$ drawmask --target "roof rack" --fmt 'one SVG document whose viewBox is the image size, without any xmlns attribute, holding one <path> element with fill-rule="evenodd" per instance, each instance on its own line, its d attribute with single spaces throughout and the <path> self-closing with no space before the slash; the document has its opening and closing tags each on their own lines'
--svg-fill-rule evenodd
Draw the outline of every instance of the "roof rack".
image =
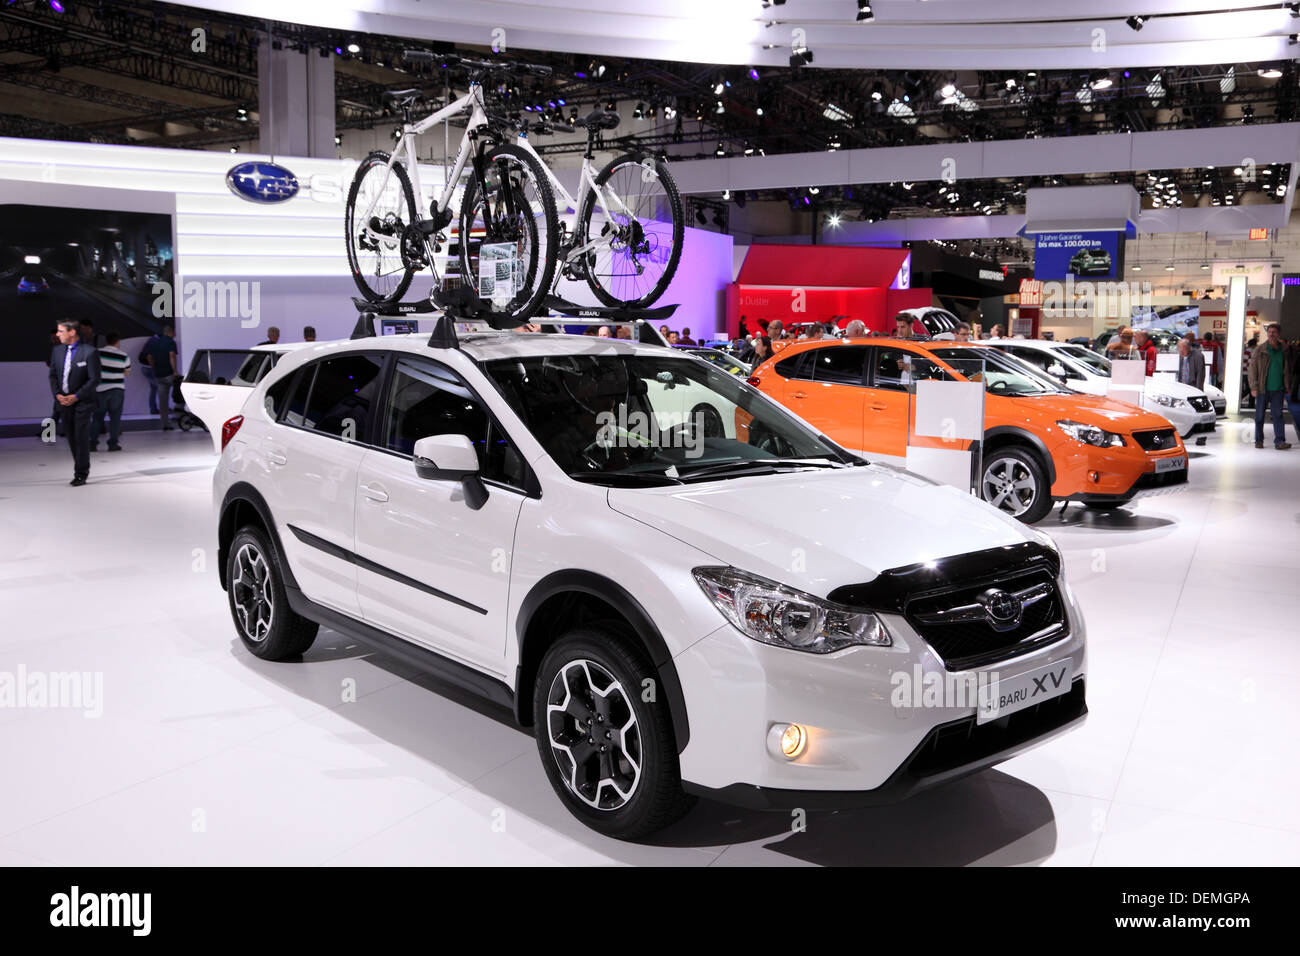
<svg viewBox="0 0 1300 956">
<path fill-rule="evenodd" d="M 437 314 L 428 344 L 430 348 L 453 349 L 459 346 L 455 323 L 481 322 L 497 332 L 520 327 L 527 323 L 518 319 L 507 319 L 487 308 L 482 300 L 468 287 L 459 287 L 453 290 L 433 292 L 429 299 L 412 302 L 372 302 L 355 296 L 352 300 L 360 315 L 351 336 L 353 340 L 375 336 L 375 320 L 379 317 L 399 317 Z M 556 295 L 549 295 L 542 306 L 554 315 L 536 315 L 532 321 L 542 326 L 573 325 L 628 327 L 636 332 L 635 339 L 641 343 L 667 345 L 653 323 L 666 320 L 674 314 L 678 306 L 674 304 L 648 309 L 638 309 L 579 305 Z"/>
</svg>

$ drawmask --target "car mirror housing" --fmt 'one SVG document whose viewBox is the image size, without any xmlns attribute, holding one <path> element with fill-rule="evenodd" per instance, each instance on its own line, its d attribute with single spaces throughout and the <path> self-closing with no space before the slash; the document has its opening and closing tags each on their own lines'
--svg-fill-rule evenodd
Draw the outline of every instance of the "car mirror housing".
<svg viewBox="0 0 1300 956">
<path fill-rule="evenodd" d="M 466 503 L 474 510 L 480 509 L 487 500 L 487 490 L 480 477 L 478 455 L 470 439 L 462 434 L 427 436 L 416 441 L 413 451 L 415 471 L 420 478 L 428 480 L 459 481 L 464 491 Z"/>
</svg>

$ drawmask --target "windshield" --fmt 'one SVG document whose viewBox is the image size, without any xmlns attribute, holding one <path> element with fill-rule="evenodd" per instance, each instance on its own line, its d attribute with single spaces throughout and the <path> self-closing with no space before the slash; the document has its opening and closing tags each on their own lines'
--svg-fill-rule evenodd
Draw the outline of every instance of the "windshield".
<svg viewBox="0 0 1300 956">
<path fill-rule="evenodd" d="M 723 370 L 666 352 L 662 354 L 536 356 L 485 362 L 484 370 L 525 425 L 560 467 L 573 478 L 609 485 L 667 484 L 811 467 L 843 467 L 859 461 L 799 423 L 764 396 Z"/>
<path fill-rule="evenodd" d="M 970 381 L 983 381 L 989 394 L 1018 397 L 1052 394 L 1069 394 L 1056 381 L 1024 361 L 996 349 L 953 347 L 931 349 L 932 354 Z"/>
<path fill-rule="evenodd" d="M 1109 360 L 1087 348 L 1080 346 L 1062 346 L 1059 351 L 1076 362 L 1101 375 L 1109 377 L 1111 373 L 1111 364 Z"/>
</svg>

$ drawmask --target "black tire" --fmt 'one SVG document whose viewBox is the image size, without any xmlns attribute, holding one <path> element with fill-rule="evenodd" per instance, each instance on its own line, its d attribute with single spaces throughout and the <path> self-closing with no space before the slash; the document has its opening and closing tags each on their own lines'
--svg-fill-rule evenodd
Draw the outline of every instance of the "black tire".
<svg viewBox="0 0 1300 956">
<path fill-rule="evenodd" d="M 672 219 L 669 231 L 671 245 L 662 271 L 651 288 L 635 290 L 639 293 L 629 298 L 619 296 L 597 272 L 594 263 L 587 263 L 586 279 L 593 293 L 606 306 L 648 307 L 658 300 L 671 282 L 680 261 L 684 239 L 684 211 L 679 192 L 666 164 L 657 158 L 654 162 L 654 170 L 665 192 L 667 210 Z M 644 157 L 629 153 L 614 158 L 598 173 L 595 182 L 603 187 L 617 174 L 632 165 L 644 171 Z M 579 212 L 578 221 L 581 236 L 591 239 L 590 227 L 595 208 L 595 192 L 587 192 Z"/>
<path fill-rule="evenodd" d="M 375 303 L 399 301 L 410 286 L 416 267 L 402 253 L 402 246 L 400 238 L 394 262 L 402 265 L 400 276 L 395 270 L 385 274 L 396 278 L 395 283 L 385 280 L 380 276 L 367 276 L 362 257 L 374 254 L 358 249 L 359 231 L 364 225 L 355 221 L 357 215 L 364 214 L 366 210 L 357 210 L 356 205 L 361 186 L 367 174 L 380 175 L 389 162 L 390 154 L 382 151 L 371 152 L 361 163 L 354 176 L 348 195 L 345 216 L 345 236 L 349 267 L 355 283 L 364 298 Z M 403 231 L 419 217 L 410 177 L 401 162 L 393 163 L 392 170 L 400 188 L 403 209 L 391 210 L 398 219 L 393 229 Z M 382 267 L 382 262 L 376 255 L 377 267 Z"/>
<path fill-rule="evenodd" d="M 229 605 L 236 629 L 245 647 L 254 655 L 264 660 L 279 661 L 300 657 L 314 642 L 319 625 L 296 614 L 289 606 L 284 588 L 281 558 L 266 534 L 260 527 L 249 525 L 239 530 L 232 541 L 227 555 L 226 576 Z M 248 610 L 251 596 L 245 592 L 259 590 L 270 606 L 255 616 Z M 253 555 L 259 556 L 265 571 L 264 576 L 256 574 L 257 562 L 244 560 Z"/>
<path fill-rule="evenodd" d="M 594 624 L 572 629 L 549 649 L 540 665 L 534 688 L 534 726 L 541 762 L 556 794 L 575 817 L 599 833 L 619 839 L 637 839 L 664 828 L 684 816 L 696 802 L 682 791 L 679 765 L 667 702 L 660 693 L 653 702 L 643 701 L 643 681 L 652 680 L 659 686 L 657 672 L 642 650 L 614 624 Z M 612 728 L 605 731 L 609 757 L 596 750 L 579 762 L 572 758 L 601 745 L 597 739 L 601 725 Z M 600 781 L 583 796 L 569 783 L 572 778 L 581 788 L 593 771 Z M 620 743 L 610 736 L 616 725 L 635 734 Z M 550 713 L 550 702 L 560 703 L 570 698 L 570 710 Z M 581 695 L 583 681 L 606 693 Z M 574 747 L 574 752 L 555 747 L 552 737 Z M 581 733 L 597 728 L 580 751 Z M 614 786 L 615 781 L 624 783 L 626 795 Z M 626 714 L 635 718 L 635 725 L 624 719 Z M 631 753 L 636 762 L 624 759 Z M 614 682 L 604 684 L 606 675 Z"/>
<path fill-rule="evenodd" d="M 1026 524 L 1033 524 L 1047 515 L 1053 505 L 1046 471 L 1035 452 L 1022 446 L 1011 445 L 1000 448 L 985 454 L 979 488 L 983 499 Z M 1010 479 L 1017 483 L 1026 480 L 1032 481 L 1032 488 L 1015 487 L 1002 496 L 1005 486 L 998 483 Z"/>
<path fill-rule="evenodd" d="M 494 147 L 484 158 L 484 169 L 500 169 L 514 163 L 528 171 L 530 182 L 538 194 L 531 204 L 538 206 L 546 234 L 541 236 L 536 216 L 524 218 L 523 222 L 531 237 L 529 258 L 523 289 L 505 306 L 499 307 L 485 300 L 484 304 L 501 319 L 504 325 L 522 325 L 541 311 L 544 298 L 550 293 L 555 273 L 559 228 L 554 196 L 546 170 L 527 152 L 511 143 Z M 476 176 L 471 175 L 465 189 L 460 211 L 458 239 L 462 282 L 478 293 L 477 251 L 483 240 L 469 240 L 477 218 L 476 209 L 481 201 L 480 186 Z M 493 241 L 494 237 L 485 235 L 486 241 Z"/>
</svg>

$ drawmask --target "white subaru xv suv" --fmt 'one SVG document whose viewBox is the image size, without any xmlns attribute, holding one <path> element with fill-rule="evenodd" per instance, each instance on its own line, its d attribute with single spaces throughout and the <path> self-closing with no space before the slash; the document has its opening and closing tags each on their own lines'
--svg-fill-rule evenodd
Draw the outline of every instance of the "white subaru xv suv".
<svg viewBox="0 0 1300 956">
<path fill-rule="evenodd" d="M 222 583 L 242 644 L 263 660 L 297 659 L 325 626 L 509 707 L 536 738 L 542 765 L 559 799 L 585 824 L 620 839 L 645 836 L 684 815 L 697 795 L 755 808 L 829 808 L 886 802 L 994 764 L 1085 719 L 1085 625 L 1050 540 L 966 493 L 852 455 L 747 384 L 698 358 L 659 346 L 575 335 L 484 332 L 433 341 L 412 333 L 313 345 L 284 353 L 219 430 L 222 450 L 213 480 Z"/>
</svg>

